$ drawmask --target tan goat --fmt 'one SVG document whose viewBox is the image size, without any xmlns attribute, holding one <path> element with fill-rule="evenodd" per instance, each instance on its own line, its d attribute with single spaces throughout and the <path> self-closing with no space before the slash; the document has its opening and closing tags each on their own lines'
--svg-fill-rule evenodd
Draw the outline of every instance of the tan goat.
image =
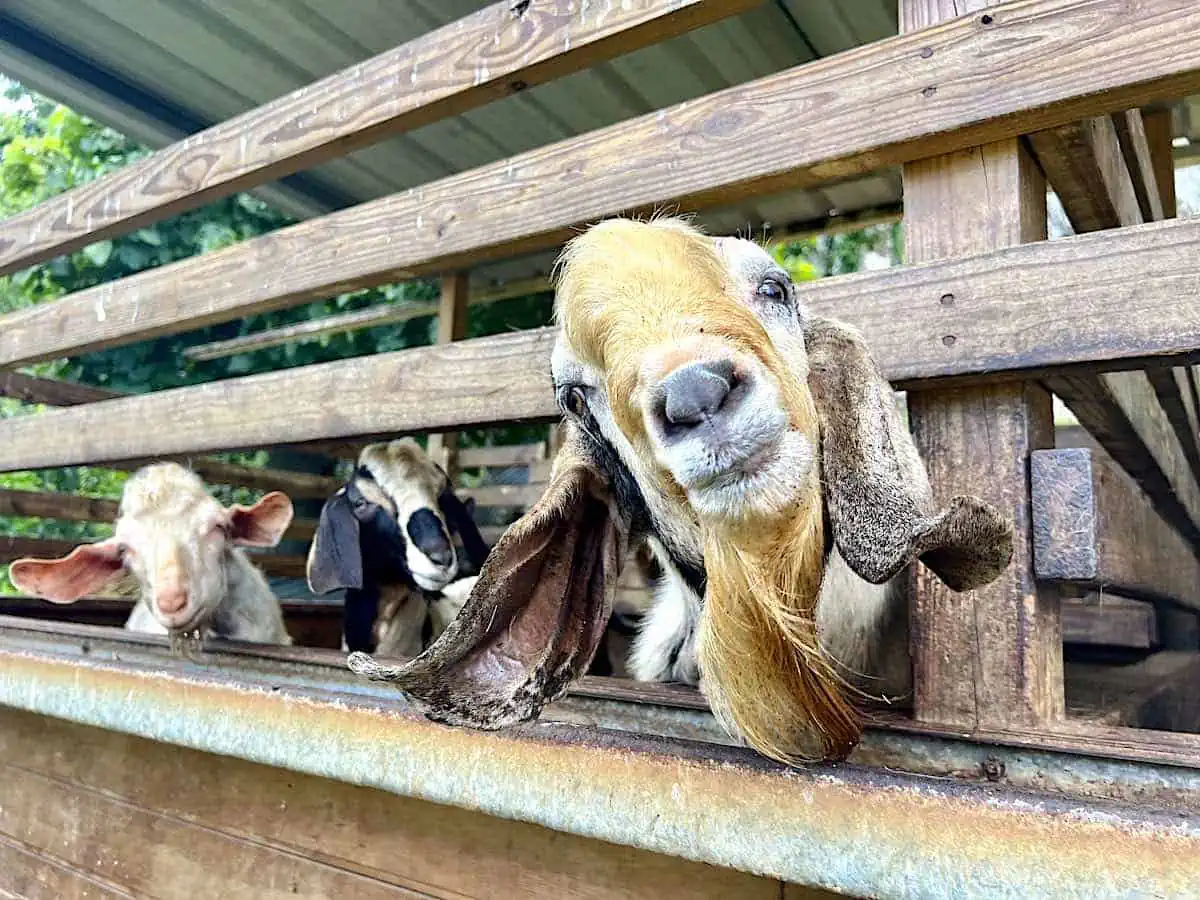
<svg viewBox="0 0 1200 900">
<path fill-rule="evenodd" d="M 395 682 L 442 720 L 487 728 L 528 720 L 586 669 L 602 633 L 630 541 L 647 538 L 666 575 L 634 654 L 635 671 L 649 677 L 697 681 L 726 727 L 763 753 L 779 759 L 845 755 L 862 729 L 853 693 L 902 693 L 910 684 L 904 594 L 886 585 L 918 558 L 953 589 L 964 590 L 993 580 L 1011 560 L 1011 527 L 995 510 L 976 498 L 959 497 L 937 511 L 923 466 L 894 405 L 893 394 L 854 329 L 807 313 L 787 275 L 763 249 L 746 240 L 709 238 L 676 219 L 645 223 L 613 219 L 572 240 L 561 259 L 556 310 L 561 327 L 552 362 L 554 386 L 570 427 L 544 498 L 499 540 L 462 614 L 425 654 L 405 666 L 385 667 L 358 653 L 349 662 L 362 675 Z"/>
</svg>

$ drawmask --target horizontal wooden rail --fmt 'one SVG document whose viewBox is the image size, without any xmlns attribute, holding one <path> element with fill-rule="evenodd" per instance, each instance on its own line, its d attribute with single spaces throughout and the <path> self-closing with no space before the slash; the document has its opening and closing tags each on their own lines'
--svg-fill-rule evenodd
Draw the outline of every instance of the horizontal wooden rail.
<svg viewBox="0 0 1200 900">
<path fill-rule="evenodd" d="M 1197 550 L 1161 519 L 1130 479 L 1110 461 L 1087 449 L 1074 449 L 1035 451 L 1031 456 L 1031 466 L 1035 568 L 1038 578 L 1106 590 L 1137 599 L 1165 599 L 1200 610 L 1200 559 Z"/>
<path fill-rule="evenodd" d="M 413 319 L 437 315 L 440 306 L 437 300 L 422 303 L 376 306 L 348 313 L 330 316 L 184 349 L 183 356 L 193 361 L 209 361 L 242 353 L 258 351 L 294 342 L 326 337 L 346 332 L 405 322 Z M 552 290 L 549 280 L 543 276 L 516 280 L 501 287 L 472 291 L 469 302 L 473 306 L 545 292 Z"/>
<path fill-rule="evenodd" d="M 336 315 L 183 349 L 183 357 L 195 361 L 207 361 L 247 352 L 252 352 L 299 341 L 309 340 L 361 329 L 402 322 L 415 318 L 437 314 L 437 302 L 405 306 L 380 306 L 340 315 Z M 848 214 L 822 217 L 819 221 L 770 230 L 767 241 L 769 245 L 894 223 L 901 219 L 900 204 Z M 548 277 L 535 276 L 473 290 L 470 296 L 471 306 L 551 291 L 553 287 Z"/>
<path fill-rule="evenodd" d="M 1106 0 L 1019 0 L 985 16 L 961 18 L 929 30 L 892 38 L 578 137 L 252 240 L 228 249 L 110 283 L 0 319 L 0 366 L 7 367 L 175 333 L 348 290 L 470 265 L 483 259 L 554 245 L 579 224 L 624 210 L 650 208 L 674 202 L 694 207 L 819 183 L 1182 95 L 1200 91 L 1200 7 L 1190 0 L 1141 0 L 1133 16 L 1127 4 Z"/>
<path fill-rule="evenodd" d="M 1107 593 L 1097 593 L 1081 598 L 1063 597 L 1061 604 L 1063 643 L 1068 644 L 1125 648 L 1143 650 L 1157 646 L 1159 642 L 1156 611 L 1153 604 Z"/>
<path fill-rule="evenodd" d="M 52 406 L 72 406 L 125 396 L 113 391 L 81 384 L 32 376 L 17 372 L 0 372 L 0 396 L 18 400 L 28 403 L 44 404 Z"/>
<path fill-rule="evenodd" d="M 886 375 L 901 388 L 920 388 L 933 379 L 1034 375 L 1062 366 L 1109 371 L 1200 356 L 1200 306 L 1180 299 L 1200 295 L 1200 221 L 1178 220 L 1009 248 L 973 257 L 822 280 L 800 286 L 799 297 L 815 312 L 844 319 L 860 327 Z M 161 456 L 412 432 L 483 427 L 522 419 L 549 420 L 558 414 L 547 377 L 553 330 L 541 329 L 275 372 L 18 418 L 0 424 L 0 442 L 7 448 L 0 470 L 96 463 L 136 456 Z"/>
<path fill-rule="evenodd" d="M 566 1 L 514 4 L 505 0 L 184 140 L 98 182 L 81 186 L 11 220 L 0 234 L 0 276 L 241 190 L 253 188 L 406 131 L 458 114 L 505 96 L 744 11 L 762 0 L 644 0 L 613 5 L 592 16 Z"/>
<path fill-rule="evenodd" d="M 118 501 L 71 494 L 0 489 L 0 517 L 27 517 L 79 522 L 112 522 L 118 514 Z"/>
</svg>

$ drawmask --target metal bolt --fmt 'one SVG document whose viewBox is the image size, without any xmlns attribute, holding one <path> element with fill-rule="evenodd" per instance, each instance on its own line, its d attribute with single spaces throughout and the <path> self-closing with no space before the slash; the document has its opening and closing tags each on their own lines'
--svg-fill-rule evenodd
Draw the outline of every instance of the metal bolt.
<svg viewBox="0 0 1200 900">
<path fill-rule="evenodd" d="M 1003 760 L 994 756 L 989 756 L 981 764 L 982 771 L 987 780 L 991 782 L 997 782 L 1003 779 L 1006 773 L 1006 766 Z"/>
<path fill-rule="evenodd" d="M 953 335 L 947 335 L 942 338 L 942 343 L 947 347 L 952 347 L 956 342 L 956 337 Z"/>
<path fill-rule="evenodd" d="M 922 92 L 923 97 L 927 98 L 932 98 L 936 93 L 937 88 L 934 86 L 928 86 L 923 89 Z"/>
<path fill-rule="evenodd" d="M 954 305 L 955 299 L 954 295 L 951 293 L 945 293 L 940 298 L 940 305 L 948 307 Z"/>
</svg>

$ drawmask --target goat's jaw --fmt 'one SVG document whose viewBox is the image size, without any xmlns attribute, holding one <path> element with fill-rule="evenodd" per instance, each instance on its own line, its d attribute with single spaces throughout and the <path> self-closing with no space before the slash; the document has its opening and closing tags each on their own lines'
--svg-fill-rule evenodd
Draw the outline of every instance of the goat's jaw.
<svg viewBox="0 0 1200 900">
<path fill-rule="evenodd" d="M 785 430 L 774 442 L 763 447 L 723 473 L 686 488 L 688 502 L 698 516 L 713 523 L 777 519 L 793 510 L 804 497 L 806 482 L 812 468 L 814 455 L 811 442 L 797 430 Z"/>
</svg>

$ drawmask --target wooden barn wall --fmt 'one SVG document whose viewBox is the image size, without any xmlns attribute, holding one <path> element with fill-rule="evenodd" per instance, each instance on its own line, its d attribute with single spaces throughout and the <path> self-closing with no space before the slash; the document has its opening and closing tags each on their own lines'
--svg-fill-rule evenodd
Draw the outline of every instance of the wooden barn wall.
<svg viewBox="0 0 1200 900">
<path fill-rule="evenodd" d="M 0 895 L 59 900 L 76 897 L 301 898 L 471 897 L 642 898 L 750 898 L 802 900 L 834 896 L 763 878 L 363 788 L 0 707 Z"/>
</svg>

